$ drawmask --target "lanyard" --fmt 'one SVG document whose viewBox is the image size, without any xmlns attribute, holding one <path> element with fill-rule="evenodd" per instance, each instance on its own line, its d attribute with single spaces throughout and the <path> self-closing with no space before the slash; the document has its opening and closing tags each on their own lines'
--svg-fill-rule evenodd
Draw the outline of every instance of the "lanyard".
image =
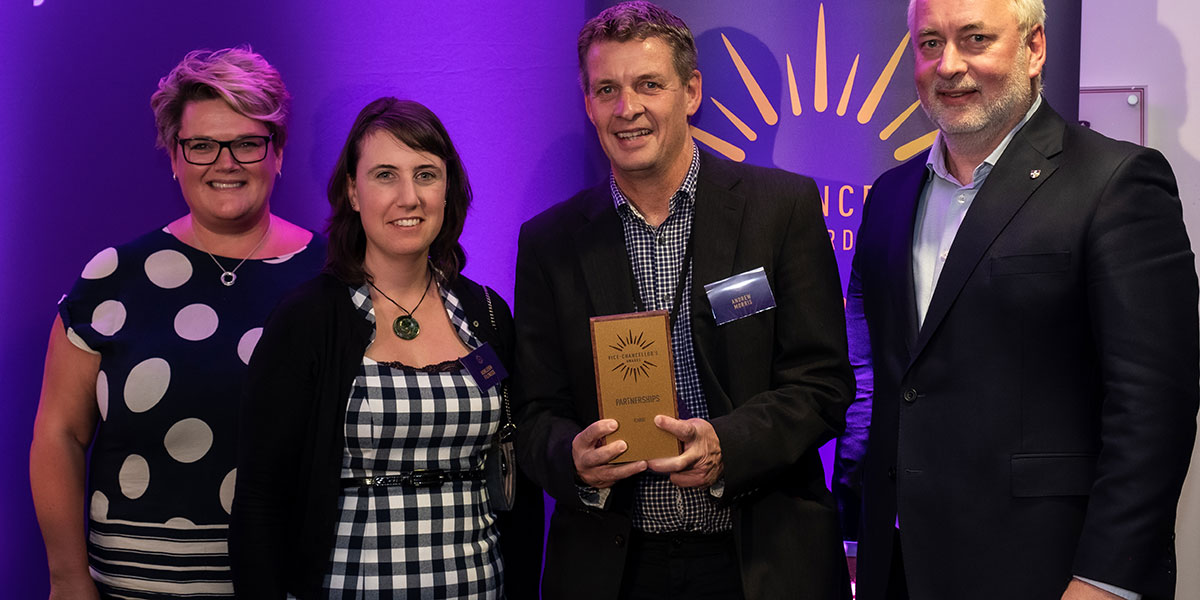
<svg viewBox="0 0 1200 600">
<path fill-rule="evenodd" d="M 693 252 L 692 237 L 690 233 L 686 245 L 686 251 L 676 283 L 672 306 L 669 312 L 669 322 L 672 332 L 681 306 L 683 293 L 686 286 L 686 278 L 691 262 Z M 633 261 L 629 262 L 629 275 L 634 294 L 635 308 L 637 312 L 644 312 L 646 308 L 642 301 L 640 291 L 634 270 Z"/>
</svg>

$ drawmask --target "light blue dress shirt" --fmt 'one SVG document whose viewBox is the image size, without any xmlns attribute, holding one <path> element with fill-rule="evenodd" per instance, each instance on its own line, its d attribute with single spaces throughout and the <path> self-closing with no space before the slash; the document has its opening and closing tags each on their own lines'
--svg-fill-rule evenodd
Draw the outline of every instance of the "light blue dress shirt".
<svg viewBox="0 0 1200 600">
<path fill-rule="evenodd" d="M 1006 136 L 990 155 L 974 169 L 972 182 L 965 186 L 952 175 L 946 165 L 946 150 L 943 134 L 939 131 L 935 139 L 926 164 L 929 171 L 924 189 L 918 202 L 913 241 L 913 278 L 918 322 L 918 326 L 922 325 L 938 280 L 958 230 L 977 193 L 1017 132 L 1041 106 L 1042 100 L 1039 95 L 1025 116 Z"/>
</svg>

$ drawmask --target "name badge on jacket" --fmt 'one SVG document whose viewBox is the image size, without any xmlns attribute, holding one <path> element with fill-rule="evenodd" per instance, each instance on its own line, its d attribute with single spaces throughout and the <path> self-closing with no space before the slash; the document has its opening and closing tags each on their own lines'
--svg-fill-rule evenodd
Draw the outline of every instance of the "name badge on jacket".
<svg viewBox="0 0 1200 600">
<path fill-rule="evenodd" d="M 466 368 L 481 390 L 489 389 L 502 381 L 508 374 L 493 348 L 485 341 L 472 352 L 460 359 L 460 363 Z"/>
<path fill-rule="evenodd" d="M 721 325 L 776 307 L 775 300 L 763 267 L 760 267 L 704 286 L 717 324 Z"/>
</svg>

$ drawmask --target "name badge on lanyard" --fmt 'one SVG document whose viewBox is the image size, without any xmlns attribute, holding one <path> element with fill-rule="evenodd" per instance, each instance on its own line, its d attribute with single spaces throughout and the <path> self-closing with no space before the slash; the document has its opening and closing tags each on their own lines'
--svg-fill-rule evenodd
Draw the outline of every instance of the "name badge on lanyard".
<svg viewBox="0 0 1200 600">
<path fill-rule="evenodd" d="M 487 390 L 501 382 L 501 381 L 509 375 L 493 348 L 488 343 L 484 342 L 472 352 L 461 358 L 460 362 L 467 370 L 481 390 Z"/>
</svg>

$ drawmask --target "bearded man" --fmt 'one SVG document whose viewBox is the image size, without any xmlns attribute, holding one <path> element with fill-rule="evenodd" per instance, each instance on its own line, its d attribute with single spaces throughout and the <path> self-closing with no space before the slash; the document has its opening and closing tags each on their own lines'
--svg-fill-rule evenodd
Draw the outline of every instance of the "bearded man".
<svg viewBox="0 0 1200 600">
<path fill-rule="evenodd" d="M 1110 139 L 1063 120 L 1039 94 L 1046 47 L 1043 0 L 912 0 L 908 13 L 919 98 L 939 131 L 931 151 L 883 175 L 874 183 L 861 226 L 848 297 L 853 354 L 870 358 L 860 370 L 860 381 L 874 381 L 868 441 L 841 448 L 866 448 L 864 457 L 842 454 L 839 465 L 862 463 L 863 495 L 857 568 L 859 599 L 901 598 L 944 599 L 1172 598 L 1175 590 L 1174 531 L 1176 507 L 1194 439 L 1200 378 L 1195 267 L 1172 169 L 1158 151 Z"/>
</svg>

